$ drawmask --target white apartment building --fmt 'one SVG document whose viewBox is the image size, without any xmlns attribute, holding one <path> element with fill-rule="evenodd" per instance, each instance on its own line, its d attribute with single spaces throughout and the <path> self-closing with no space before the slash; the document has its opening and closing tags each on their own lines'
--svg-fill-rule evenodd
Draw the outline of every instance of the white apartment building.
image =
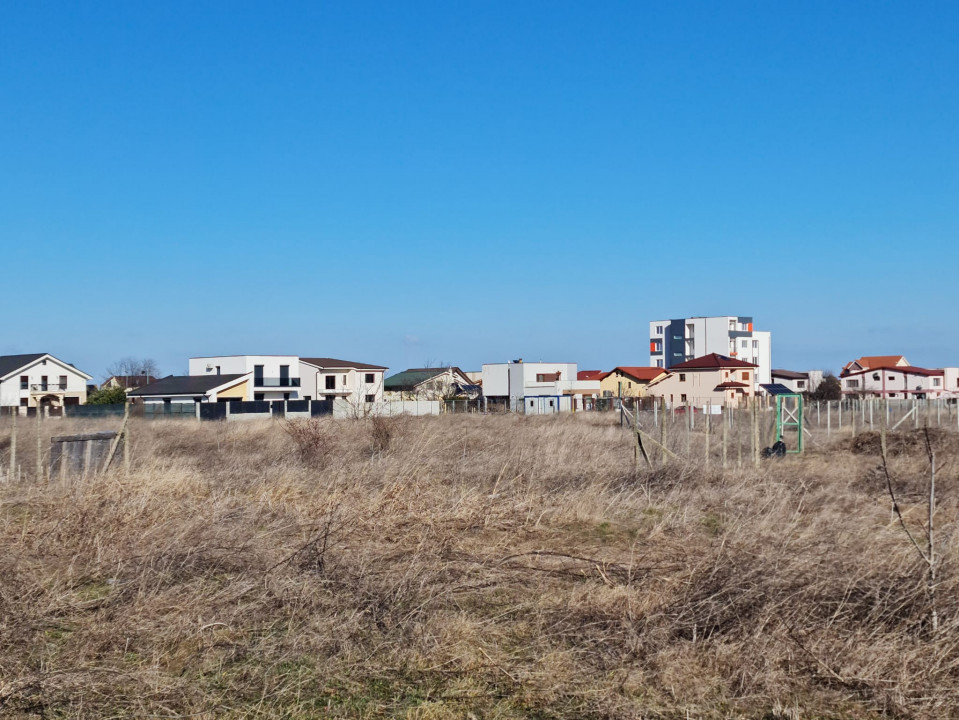
<svg viewBox="0 0 959 720">
<path fill-rule="evenodd" d="M 511 411 L 523 411 L 527 414 L 544 414 L 584 409 L 585 399 L 599 397 L 601 389 L 599 380 L 577 380 L 577 363 L 525 362 L 518 360 L 513 362 L 484 364 L 482 368 L 482 385 L 484 397 L 490 400 L 506 402 Z"/>
<path fill-rule="evenodd" d="M 92 376 L 47 353 L 0 356 L 0 407 L 34 408 L 39 406 L 54 408 L 85 403 L 87 396 L 87 382 L 91 380 Z"/>
<path fill-rule="evenodd" d="M 754 330 L 752 316 L 713 316 L 658 320 L 650 323 L 650 366 L 668 369 L 677 364 L 713 353 L 757 365 L 755 385 L 771 383 L 771 332 Z"/>
<path fill-rule="evenodd" d="M 383 398 L 383 380 L 387 367 L 330 358 L 303 358 L 292 355 L 233 355 L 190 358 L 189 375 L 250 375 L 242 390 L 244 400 L 317 400 L 341 398 L 356 404 L 381 402 Z"/>
</svg>

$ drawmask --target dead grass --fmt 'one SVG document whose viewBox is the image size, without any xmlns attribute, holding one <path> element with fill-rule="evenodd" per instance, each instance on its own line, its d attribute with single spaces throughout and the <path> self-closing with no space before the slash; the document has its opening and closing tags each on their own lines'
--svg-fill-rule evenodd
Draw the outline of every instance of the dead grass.
<svg viewBox="0 0 959 720">
<path fill-rule="evenodd" d="M 874 455 L 839 441 L 830 450 L 768 463 L 761 471 L 674 464 L 648 473 L 634 468 L 630 436 L 602 416 L 554 418 L 446 416 L 395 421 L 379 429 L 368 421 L 318 421 L 293 432 L 281 423 L 138 422 L 134 426 L 132 477 L 112 475 L 67 488 L 25 482 L 0 488 L 0 715 L 12 717 L 258 717 L 561 718 L 939 718 L 959 716 L 957 625 L 955 453 L 940 452 L 941 632 L 931 634 L 921 566 L 893 520 Z M 903 451 L 892 462 L 907 520 L 921 522 L 922 455 Z M 27 454 L 34 442 L 23 425 L 19 444 Z"/>
</svg>

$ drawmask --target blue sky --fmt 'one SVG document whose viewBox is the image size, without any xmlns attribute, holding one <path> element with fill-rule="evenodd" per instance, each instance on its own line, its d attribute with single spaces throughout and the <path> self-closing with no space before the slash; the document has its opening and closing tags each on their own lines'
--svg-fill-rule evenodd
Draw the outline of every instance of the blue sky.
<svg viewBox="0 0 959 720">
<path fill-rule="evenodd" d="M 915 365 L 959 365 L 957 250 L 959 171 L 959 6 L 955 3 L 605 3 L 35 2 L 4 2 L 0 15 L 0 353 L 49 351 L 99 376 L 110 362 L 124 356 L 152 356 L 165 372 L 184 373 L 189 355 L 272 353 L 333 356 L 402 367 L 447 361 L 468 368 L 517 357 L 578 362 L 583 369 L 648 362 L 648 321 L 690 315 L 748 314 L 773 335 L 774 366 L 835 369 L 859 354 L 905 353 Z"/>
</svg>

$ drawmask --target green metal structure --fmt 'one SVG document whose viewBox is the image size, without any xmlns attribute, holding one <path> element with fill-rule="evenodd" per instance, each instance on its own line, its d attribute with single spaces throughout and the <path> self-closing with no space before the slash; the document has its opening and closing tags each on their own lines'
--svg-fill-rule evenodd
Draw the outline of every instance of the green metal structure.
<svg viewBox="0 0 959 720">
<path fill-rule="evenodd" d="M 796 442 L 796 448 L 787 447 L 787 453 L 796 454 L 801 454 L 803 450 L 803 395 L 796 393 L 784 393 L 775 395 L 776 405 L 776 441 L 784 441 L 784 432 L 795 430 Z"/>
</svg>

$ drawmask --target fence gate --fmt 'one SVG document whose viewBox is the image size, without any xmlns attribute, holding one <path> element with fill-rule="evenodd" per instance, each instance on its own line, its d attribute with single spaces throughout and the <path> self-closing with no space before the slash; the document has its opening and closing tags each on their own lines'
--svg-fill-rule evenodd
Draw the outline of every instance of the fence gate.
<svg viewBox="0 0 959 720">
<path fill-rule="evenodd" d="M 787 453 L 803 453 L 803 398 L 801 394 L 789 393 L 789 394 L 776 394 L 776 442 L 783 441 L 786 431 L 795 432 L 796 448 L 787 447 Z"/>
</svg>

